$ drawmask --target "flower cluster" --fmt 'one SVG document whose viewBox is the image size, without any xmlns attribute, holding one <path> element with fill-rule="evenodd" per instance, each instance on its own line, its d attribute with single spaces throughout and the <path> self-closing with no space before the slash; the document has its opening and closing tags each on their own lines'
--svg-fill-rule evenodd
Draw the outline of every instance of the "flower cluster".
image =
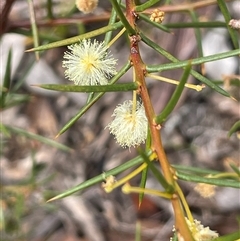
<svg viewBox="0 0 240 241">
<path fill-rule="evenodd" d="M 133 146 L 134 147 L 138 146 L 142 143 L 144 143 L 147 137 L 148 123 L 143 104 L 137 101 L 136 105 L 136 109 L 133 108 L 133 101 L 129 100 L 122 104 L 117 106 L 112 115 L 112 117 L 115 117 L 113 121 L 107 126 L 112 134 L 115 136 L 117 142 L 123 147 L 129 147 Z"/>
<path fill-rule="evenodd" d="M 217 232 L 210 230 L 210 228 L 208 227 L 204 227 L 201 223 L 201 222 L 195 219 L 193 223 L 191 222 L 186 218 L 186 221 L 189 228 L 192 233 L 195 240 L 198 241 L 209 241 L 218 237 L 219 236 Z"/>
<path fill-rule="evenodd" d="M 161 23 L 163 22 L 165 13 L 159 9 L 154 9 L 150 17 L 150 20 L 157 23 Z"/>
<path fill-rule="evenodd" d="M 65 52 L 63 58 L 64 58 L 63 65 L 66 68 L 65 73 L 66 78 L 73 82 L 77 85 L 104 85 L 108 84 L 108 80 L 115 74 L 117 73 L 115 68 L 117 60 L 112 57 L 107 50 L 108 48 L 104 42 L 99 42 L 95 40 L 92 43 L 90 39 L 87 40 L 85 39 L 78 44 L 68 46 L 68 48 L 72 52 Z"/>
</svg>

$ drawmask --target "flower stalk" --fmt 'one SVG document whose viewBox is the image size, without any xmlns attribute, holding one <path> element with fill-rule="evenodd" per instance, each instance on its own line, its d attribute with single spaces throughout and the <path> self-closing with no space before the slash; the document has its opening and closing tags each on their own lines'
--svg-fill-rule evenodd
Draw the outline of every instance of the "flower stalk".
<svg viewBox="0 0 240 241">
<path fill-rule="evenodd" d="M 181 82 L 168 78 L 167 78 L 160 76 L 151 74 L 147 74 L 147 77 L 151 77 L 151 78 L 165 82 L 172 84 L 179 85 L 180 83 Z M 205 89 L 205 85 L 201 84 L 203 85 L 197 85 L 186 83 L 184 86 L 190 89 L 191 89 L 195 90 L 199 92 L 200 90 L 201 92 L 204 87 Z"/>
<path fill-rule="evenodd" d="M 161 192 L 157 190 L 153 189 L 142 188 L 138 187 L 134 187 L 132 186 L 128 183 L 127 182 L 124 186 L 123 184 L 122 190 L 125 194 L 136 193 L 142 194 L 141 193 L 153 195 L 165 198 L 166 199 L 170 199 L 172 198 L 172 194 L 170 194 L 166 192 Z"/>
<path fill-rule="evenodd" d="M 126 176 L 119 180 L 114 182 L 107 182 L 104 184 L 104 188 L 107 193 L 109 193 L 116 188 L 126 183 L 131 179 L 144 170 L 147 166 L 146 162 L 145 164 L 144 162 L 141 166 L 136 169 Z"/>
</svg>

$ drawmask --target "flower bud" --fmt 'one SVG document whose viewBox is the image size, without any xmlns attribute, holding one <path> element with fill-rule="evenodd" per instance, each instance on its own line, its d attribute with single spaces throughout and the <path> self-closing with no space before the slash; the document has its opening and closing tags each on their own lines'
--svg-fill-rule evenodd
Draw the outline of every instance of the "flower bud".
<svg viewBox="0 0 240 241">
<path fill-rule="evenodd" d="M 97 6 L 98 4 L 98 0 L 76 0 L 76 5 L 78 9 L 82 12 L 86 14 L 89 13 L 93 12 Z"/>
</svg>

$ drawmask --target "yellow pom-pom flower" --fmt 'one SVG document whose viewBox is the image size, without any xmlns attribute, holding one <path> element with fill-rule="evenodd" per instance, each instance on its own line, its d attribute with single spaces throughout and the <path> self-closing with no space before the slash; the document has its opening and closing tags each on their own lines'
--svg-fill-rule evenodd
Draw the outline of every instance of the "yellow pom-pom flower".
<svg viewBox="0 0 240 241">
<path fill-rule="evenodd" d="M 63 67 L 66 68 L 65 73 L 66 78 L 73 82 L 77 85 L 104 85 L 108 84 L 108 80 L 117 73 L 116 70 L 116 66 L 117 60 L 113 58 L 108 51 L 108 47 L 106 46 L 104 42 L 99 42 L 95 40 L 92 43 L 90 39 L 87 40 L 85 39 L 79 43 L 68 46 L 68 49 L 72 52 L 65 52 L 63 58 L 66 60 L 63 60 Z"/>
<path fill-rule="evenodd" d="M 114 118 L 114 120 L 106 126 L 110 129 L 110 133 L 114 135 L 117 142 L 123 147 L 129 147 L 133 146 L 134 147 L 138 146 L 142 143 L 144 143 L 147 137 L 148 123 L 143 104 L 137 101 L 135 109 L 133 106 L 133 101 L 129 100 L 122 104 L 117 106 L 112 115 Z"/>
</svg>

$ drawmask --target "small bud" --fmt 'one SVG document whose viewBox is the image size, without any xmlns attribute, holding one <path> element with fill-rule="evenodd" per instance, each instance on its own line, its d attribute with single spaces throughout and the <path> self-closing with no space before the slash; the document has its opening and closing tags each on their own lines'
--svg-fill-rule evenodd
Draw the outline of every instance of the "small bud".
<svg viewBox="0 0 240 241">
<path fill-rule="evenodd" d="M 76 0 L 76 5 L 78 9 L 82 12 L 86 14 L 89 13 L 93 12 L 97 6 L 98 4 L 98 0 Z"/>
<path fill-rule="evenodd" d="M 240 19 L 236 20 L 238 19 L 232 19 L 228 22 L 230 23 L 228 24 L 231 28 L 236 29 L 240 29 Z"/>
<path fill-rule="evenodd" d="M 154 9 L 150 17 L 150 20 L 157 23 L 161 23 L 163 22 L 165 13 L 159 9 Z"/>
</svg>

